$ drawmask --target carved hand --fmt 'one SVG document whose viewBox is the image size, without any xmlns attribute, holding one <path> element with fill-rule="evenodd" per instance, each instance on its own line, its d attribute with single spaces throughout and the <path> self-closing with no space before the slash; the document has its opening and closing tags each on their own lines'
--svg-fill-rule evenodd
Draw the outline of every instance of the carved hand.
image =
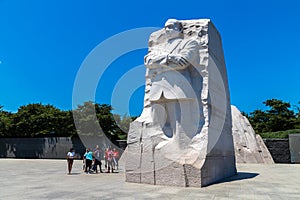
<svg viewBox="0 0 300 200">
<path fill-rule="evenodd" d="M 168 58 L 167 56 L 168 63 L 172 63 L 177 64 L 183 67 L 187 65 L 188 65 L 188 61 L 184 58 L 181 56 L 172 55 L 168 55 Z"/>
</svg>

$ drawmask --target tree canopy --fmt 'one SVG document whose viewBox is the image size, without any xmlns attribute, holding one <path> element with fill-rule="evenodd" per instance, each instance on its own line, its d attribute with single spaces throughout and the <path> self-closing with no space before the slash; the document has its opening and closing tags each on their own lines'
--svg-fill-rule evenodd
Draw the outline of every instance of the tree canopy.
<svg viewBox="0 0 300 200">
<path fill-rule="evenodd" d="M 275 99 L 271 99 L 264 102 L 263 102 L 269 109 L 264 111 L 262 110 L 255 110 L 248 115 L 247 116 L 254 130 L 258 133 L 271 132 L 282 131 L 299 128 L 300 119 L 299 118 L 299 110 L 298 106 L 298 113 L 294 113 L 296 112 L 291 109 L 291 107 L 290 103 L 285 102 L 281 100 Z"/>
<path fill-rule="evenodd" d="M 8 112 L 3 110 L 3 106 L 0 105 L 0 137 L 28 137 L 51 136 L 73 136 L 79 134 L 90 135 L 95 133 L 94 126 L 96 124 L 100 124 L 102 132 L 96 134 L 104 134 L 109 138 L 113 140 L 122 139 L 126 138 L 130 123 L 133 118 L 126 116 L 123 117 L 112 113 L 113 108 L 109 105 L 90 102 L 84 102 L 83 105 L 80 105 L 74 110 L 63 111 L 51 105 L 44 105 L 40 103 L 36 103 L 20 106 L 17 112 L 15 113 Z M 74 117 L 76 117 L 76 127 L 74 121 Z"/>
<path fill-rule="evenodd" d="M 126 139 L 129 128 L 129 124 L 136 118 L 126 115 L 122 116 L 112 113 L 113 107 L 107 104 L 100 104 L 88 101 L 83 103 L 82 105 L 78 105 L 76 109 L 72 110 L 64 111 L 57 108 L 52 105 L 44 105 L 40 103 L 36 103 L 20 106 L 16 113 L 12 113 L 4 110 L 4 107 L 0 105 L 0 137 L 28 137 L 51 136 L 74 136 L 78 134 L 86 135 L 101 134 L 105 134 L 110 140 Z M 292 110 L 290 103 L 275 99 L 271 99 L 263 102 L 269 109 L 265 110 L 255 110 L 249 114 L 243 113 L 249 120 L 256 133 L 259 134 L 269 132 L 283 131 L 293 129 L 300 129 L 300 110 L 299 106 L 294 106 Z M 94 128 L 96 127 L 101 127 L 101 129 Z"/>
</svg>

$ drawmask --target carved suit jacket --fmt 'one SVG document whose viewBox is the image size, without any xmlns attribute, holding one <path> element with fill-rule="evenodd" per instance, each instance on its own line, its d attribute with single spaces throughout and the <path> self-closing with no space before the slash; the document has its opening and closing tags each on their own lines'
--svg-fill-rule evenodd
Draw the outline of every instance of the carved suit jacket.
<svg viewBox="0 0 300 200">
<path fill-rule="evenodd" d="M 149 71 L 149 76 L 151 80 L 151 84 L 149 98 L 150 101 L 159 101 L 162 99 L 192 99 L 197 98 L 192 86 L 191 81 L 190 68 L 193 67 L 191 63 L 195 63 L 196 60 L 199 59 L 199 48 L 198 43 L 194 40 L 190 40 L 178 39 L 169 44 L 168 43 L 152 47 L 148 54 L 145 57 L 145 64 Z M 180 65 L 179 63 L 168 62 L 168 56 L 175 55 L 183 57 L 188 62 L 184 65 Z"/>
</svg>

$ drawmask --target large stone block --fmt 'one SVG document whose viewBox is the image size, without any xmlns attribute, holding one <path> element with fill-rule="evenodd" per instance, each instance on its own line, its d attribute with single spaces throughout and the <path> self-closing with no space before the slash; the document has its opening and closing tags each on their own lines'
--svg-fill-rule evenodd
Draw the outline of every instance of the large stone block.
<svg viewBox="0 0 300 200">
<path fill-rule="evenodd" d="M 290 153 L 291 163 L 300 163 L 300 134 L 289 134 L 289 145 Z"/>
<path fill-rule="evenodd" d="M 231 106 L 232 114 L 232 122 L 233 126 L 232 126 L 234 145 L 235 149 L 236 163 L 255 163 L 274 164 L 273 159 L 268 149 L 264 143 L 260 135 L 256 135 L 255 132 L 247 118 L 241 114 L 241 113 L 235 106 Z"/>
<path fill-rule="evenodd" d="M 163 29 L 153 33 L 149 40 L 149 53 L 145 56 L 146 74 L 146 84 L 143 113 L 131 124 L 128 136 L 125 166 L 126 170 L 126 181 L 131 182 L 166 185 L 202 187 L 236 174 L 235 159 L 232 134 L 232 122 L 227 75 L 220 34 L 209 19 L 200 19 L 198 20 L 168 20 Z"/>
</svg>

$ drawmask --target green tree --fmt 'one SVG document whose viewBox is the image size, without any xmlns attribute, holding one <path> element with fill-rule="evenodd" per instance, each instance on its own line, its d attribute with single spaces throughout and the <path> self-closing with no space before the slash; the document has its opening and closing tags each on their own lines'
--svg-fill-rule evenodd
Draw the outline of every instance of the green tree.
<svg viewBox="0 0 300 200">
<path fill-rule="evenodd" d="M 20 136 L 31 137 L 44 135 L 59 136 L 69 136 L 75 134 L 75 128 L 73 124 L 72 125 L 72 120 L 70 112 L 66 111 L 62 111 L 55 107 L 51 105 L 43 105 L 40 103 L 33 104 L 29 104 L 25 106 L 21 106 L 16 113 L 12 117 L 13 121 L 13 125 L 10 130 L 11 134 L 14 136 Z"/>
<path fill-rule="evenodd" d="M 86 135 L 99 135 L 104 134 L 111 140 L 126 139 L 129 128 L 129 125 L 136 117 L 113 115 L 112 112 L 113 108 L 107 104 L 101 104 L 95 103 L 88 101 L 90 102 L 84 102 L 83 105 L 79 105 L 74 111 L 63 111 L 51 105 L 44 105 L 40 103 L 29 104 L 24 106 L 20 106 L 17 113 L 11 113 L 4 111 L 2 106 L 0 106 L 0 136 L 23 137 L 50 136 L 72 136 L 77 134 Z M 76 121 L 76 129 L 75 125 L 74 121 Z"/>
<path fill-rule="evenodd" d="M 10 136 L 10 130 L 12 126 L 12 113 L 8 112 L 3 110 L 3 106 L 0 105 L 0 137 L 3 137 Z"/>
<path fill-rule="evenodd" d="M 296 116 L 294 112 L 295 111 L 290 110 L 290 106 L 291 107 L 290 103 L 284 102 L 281 100 L 275 99 L 271 99 L 264 102 L 263 102 L 266 106 L 270 107 L 270 109 L 265 111 L 259 110 L 254 110 L 256 111 L 250 113 L 249 117 L 249 121 L 250 121 L 254 129 L 257 133 L 281 131 L 295 128 L 295 124 Z"/>
<path fill-rule="evenodd" d="M 84 102 L 84 104 L 83 105 L 79 105 L 78 104 L 77 109 L 73 110 L 73 117 L 76 122 L 76 129 L 78 134 L 81 135 L 97 135 L 102 134 L 101 131 L 102 130 L 97 130 L 98 121 L 97 118 L 95 111 L 95 104 L 92 102 Z"/>
<path fill-rule="evenodd" d="M 73 136 L 77 134 L 73 118 L 72 111 L 59 111 L 61 112 L 57 113 L 55 131 L 57 136 Z"/>
<path fill-rule="evenodd" d="M 111 140 L 113 138 L 118 139 L 116 136 L 116 135 L 118 128 L 118 127 L 114 119 L 112 112 L 113 109 L 111 105 L 105 104 L 95 104 L 96 112 L 98 120 L 103 131 Z"/>
<path fill-rule="evenodd" d="M 296 119 L 296 117 L 294 111 L 290 110 L 291 106 L 290 103 L 284 102 L 282 100 L 272 99 L 264 102 L 265 105 L 270 107 L 271 109 L 267 111 L 267 112 L 269 116 L 269 121 L 267 122 L 267 126 L 269 126 L 271 131 L 278 131 L 292 129 L 294 128 L 294 123 Z"/>
<path fill-rule="evenodd" d="M 100 135 L 105 134 L 108 138 L 112 140 L 114 139 L 118 139 L 116 134 L 117 132 L 118 127 L 115 122 L 113 115 L 111 112 L 113 108 L 109 105 L 105 104 L 100 104 L 89 101 L 88 102 L 84 102 L 83 105 L 78 105 L 77 109 L 73 110 L 73 115 L 74 119 L 76 122 L 76 127 L 78 134 L 83 135 Z M 99 126 L 100 123 L 100 128 Z"/>
<path fill-rule="evenodd" d="M 123 140 L 127 138 L 127 133 L 129 132 L 129 128 L 130 124 L 136 117 L 132 117 L 125 115 L 122 116 L 117 114 L 114 114 L 114 118 L 118 127 L 117 131 L 116 135 L 117 133 L 118 138 Z"/>
<path fill-rule="evenodd" d="M 297 112 L 296 113 L 296 117 L 294 125 L 296 129 L 300 129 L 300 107 L 297 105 L 295 106 L 294 107 Z M 300 102 L 297 103 L 300 104 Z"/>
<path fill-rule="evenodd" d="M 268 121 L 268 117 L 267 113 L 261 110 L 256 110 L 252 112 L 251 112 L 248 118 L 252 126 L 256 133 L 260 133 L 268 131 L 269 127 L 266 126 L 266 122 Z"/>
</svg>

